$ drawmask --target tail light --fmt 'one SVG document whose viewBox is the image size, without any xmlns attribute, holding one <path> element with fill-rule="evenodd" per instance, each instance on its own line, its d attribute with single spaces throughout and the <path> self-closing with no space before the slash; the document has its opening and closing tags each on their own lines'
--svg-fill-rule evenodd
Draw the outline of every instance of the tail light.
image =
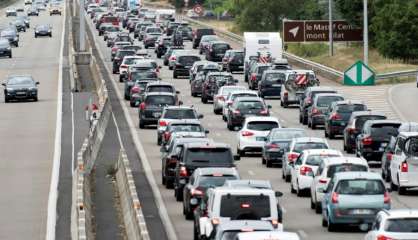
<svg viewBox="0 0 418 240">
<path fill-rule="evenodd" d="M 377 238 L 377 240 L 395 240 L 393 238 L 385 236 L 386 235 L 378 235 Z"/>
<path fill-rule="evenodd" d="M 117 51 L 117 47 L 114 47 L 110 50 L 113 52 Z"/>
<path fill-rule="evenodd" d="M 341 115 L 337 113 L 333 113 L 333 115 L 332 113 L 330 119 L 333 120 L 342 120 L 342 119 Z"/>
<path fill-rule="evenodd" d="M 188 175 L 188 174 L 187 170 L 185 166 L 181 166 L 180 168 L 179 175 L 182 177 L 187 177 Z"/>
<path fill-rule="evenodd" d="M 251 81 L 256 81 L 257 79 L 257 75 L 254 73 L 252 73 L 251 76 Z"/>
<path fill-rule="evenodd" d="M 355 128 L 348 128 L 347 130 L 349 134 L 354 134 L 356 130 Z"/>
<path fill-rule="evenodd" d="M 265 109 L 259 112 L 261 113 L 259 114 L 264 115 L 268 115 L 268 113 L 269 113 L 267 109 Z"/>
<path fill-rule="evenodd" d="M 327 179 L 319 179 L 319 183 L 325 184 L 329 181 Z"/>
<path fill-rule="evenodd" d="M 242 208 L 249 208 L 252 206 L 248 203 L 243 203 L 239 206 Z"/>
<path fill-rule="evenodd" d="M 362 144 L 365 145 L 371 145 L 373 142 L 372 138 L 369 136 L 362 139 Z"/>
<path fill-rule="evenodd" d="M 174 61 L 176 60 L 176 56 L 171 56 L 169 60 Z"/>
<path fill-rule="evenodd" d="M 232 105 L 233 102 L 231 101 L 227 101 L 227 104 L 228 106 Z"/>
<path fill-rule="evenodd" d="M 218 218 L 214 218 L 213 220 L 212 218 L 212 224 L 214 225 L 218 225 L 220 222 Z"/>
<path fill-rule="evenodd" d="M 294 162 L 299 156 L 299 154 L 294 152 L 290 152 L 292 153 L 288 153 L 287 158 L 288 156 L 288 161 L 290 162 Z"/>
<path fill-rule="evenodd" d="M 274 143 L 269 143 L 271 144 L 267 144 L 266 147 L 269 148 L 279 148 L 279 145 Z"/>
<path fill-rule="evenodd" d="M 143 102 L 139 105 L 140 109 L 140 110 L 144 110 L 146 106 L 147 105 Z"/>
<path fill-rule="evenodd" d="M 244 131 L 240 134 L 245 137 L 252 136 L 254 135 L 254 133 L 249 131 Z"/>
<path fill-rule="evenodd" d="M 141 90 L 140 89 L 138 86 L 134 86 L 133 88 L 132 86 L 131 93 L 140 93 Z"/>
<path fill-rule="evenodd" d="M 408 163 L 406 162 L 402 162 L 401 167 L 401 172 L 408 172 Z"/>
<path fill-rule="evenodd" d="M 272 219 L 271 222 L 274 228 L 277 228 L 279 223 L 277 219 Z"/>
<path fill-rule="evenodd" d="M 170 138 L 171 136 L 171 133 L 169 132 L 165 132 L 164 134 L 164 138 L 167 142 Z"/>
<path fill-rule="evenodd" d="M 288 96 L 288 92 L 286 90 L 284 93 L 284 97 L 287 98 Z"/>
<path fill-rule="evenodd" d="M 339 197 L 338 193 L 334 192 L 333 191 L 331 198 L 333 204 L 337 204 L 338 202 L 338 197 Z"/>
<path fill-rule="evenodd" d="M 235 115 L 239 115 L 240 113 L 240 111 L 238 110 L 233 110 L 232 114 L 233 113 Z"/>
<path fill-rule="evenodd" d="M 312 104 L 312 100 L 309 96 L 306 100 L 306 104 L 308 105 Z"/>
<path fill-rule="evenodd" d="M 194 196 L 202 196 L 204 194 L 203 190 L 199 189 L 200 188 L 196 188 L 191 190 L 191 195 Z"/>
<path fill-rule="evenodd" d="M 393 153 L 389 152 L 388 152 L 386 156 L 387 161 L 392 161 L 393 157 Z"/>
<path fill-rule="evenodd" d="M 300 174 L 304 176 L 306 176 L 312 174 L 313 172 L 312 168 L 306 166 L 302 166 L 300 169 Z"/>
<path fill-rule="evenodd" d="M 384 202 L 385 204 L 389 204 L 391 202 L 390 195 L 387 191 L 384 193 Z"/>
<path fill-rule="evenodd" d="M 216 99 L 220 101 L 225 101 L 224 96 L 217 96 Z"/>
<path fill-rule="evenodd" d="M 167 126 L 167 122 L 165 121 L 159 121 L 159 125 L 160 127 Z"/>
<path fill-rule="evenodd" d="M 127 69 L 128 67 L 128 65 L 121 65 L 120 68 Z"/>
<path fill-rule="evenodd" d="M 321 114 L 320 113 L 319 109 L 315 108 L 312 109 L 312 114 L 315 115 Z"/>
</svg>

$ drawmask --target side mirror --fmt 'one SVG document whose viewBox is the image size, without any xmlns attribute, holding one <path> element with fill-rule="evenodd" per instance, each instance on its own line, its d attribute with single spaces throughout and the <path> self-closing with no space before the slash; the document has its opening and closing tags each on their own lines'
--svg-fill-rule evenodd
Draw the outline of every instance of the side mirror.
<svg viewBox="0 0 418 240">
<path fill-rule="evenodd" d="M 176 94 L 180 94 L 180 91 L 176 91 Z"/>
<path fill-rule="evenodd" d="M 273 107 L 270 105 L 267 106 L 269 110 L 270 109 Z"/>
<path fill-rule="evenodd" d="M 6 86 L 6 84 L 4 83 L 0 84 L 3 86 Z"/>
<path fill-rule="evenodd" d="M 233 158 L 234 156 L 234 161 L 240 161 L 240 157 L 241 159 L 240 155 L 234 155 Z"/>
<path fill-rule="evenodd" d="M 388 192 L 392 192 L 392 188 L 391 187 L 387 187 L 389 188 L 386 188 L 387 193 Z"/>
<path fill-rule="evenodd" d="M 163 153 L 167 152 L 167 150 L 166 146 L 162 146 L 160 149 L 160 152 Z"/>
<path fill-rule="evenodd" d="M 34 84 L 39 85 L 41 83 L 38 81 Z"/>
<path fill-rule="evenodd" d="M 209 130 L 205 130 L 205 134 L 209 134 L 210 131 Z"/>
<path fill-rule="evenodd" d="M 234 82 L 237 83 L 240 81 L 238 79 L 234 79 Z"/>
<path fill-rule="evenodd" d="M 204 118 L 204 115 L 203 114 L 199 114 L 198 117 L 198 119 L 200 119 Z"/>
<path fill-rule="evenodd" d="M 179 101 L 179 105 L 183 105 L 183 101 Z"/>
<path fill-rule="evenodd" d="M 283 193 L 279 191 L 276 191 L 275 194 L 276 197 L 282 197 L 283 195 Z"/>
<path fill-rule="evenodd" d="M 163 66 L 158 66 L 159 69 L 163 68 L 161 67 Z"/>
</svg>

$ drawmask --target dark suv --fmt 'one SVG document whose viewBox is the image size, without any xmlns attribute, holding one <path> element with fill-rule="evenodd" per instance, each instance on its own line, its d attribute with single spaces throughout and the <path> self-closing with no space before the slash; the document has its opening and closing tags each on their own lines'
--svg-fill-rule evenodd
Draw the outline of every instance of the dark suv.
<svg viewBox="0 0 418 240">
<path fill-rule="evenodd" d="M 172 106 L 176 105 L 176 94 L 171 93 L 167 92 L 149 92 L 144 96 L 144 100 L 141 103 L 138 110 L 139 114 L 139 126 L 142 130 L 146 125 L 150 125 L 157 124 L 159 118 L 161 117 L 163 108 L 167 106 Z"/>
<path fill-rule="evenodd" d="M 169 36 L 173 35 L 173 34 L 180 24 L 179 22 L 169 22 L 167 27 L 166 30 L 166 35 Z"/>
<path fill-rule="evenodd" d="M 392 137 L 396 137 L 398 134 L 398 129 L 402 122 L 391 120 L 368 120 L 364 125 L 361 133 L 357 136 L 356 141 L 357 148 L 356 149 L 356 155 L 359 157 L 363 157 L 367 160 L 381 160 L 382 155 L 389 142 Z"/>
<path fill-rule="evenodd" d="M 233 130 L 237 126 L 241 126 L 244 122 L 246 117 L 251 116 L 270 116 L 269 110 L 271 106 L 264 103 L 263 99 L 256 97 L 237 97 L 234 101 L 228 110 L 227 119 L 227 126 L 229 130 Z"/>
<path fill-rule="evenodd" d="M 171 43 L 171 37 L 163 36 L 161 36 L 157 42 L 156 45 L 155 52 L 157 56 L 157 58 L 161 58 L 166 52 L 169 45 L 170 47 Z"/>
<path fill-rule="evenodd" d="M 302 96 L 300 103 L 299 112 L 299 122 L 305 125 L 307 124 L 308 116 L 308 109 L 312 106 L 313 100 L 316 94 L 325 93 L 337 93 L 337 91 L 329 87 L 320 87 L 316 86 L 314 87 L 309 87 L 307 88 Z"/>
<path fill-rule="evenodd" d="M 233 77 L 231 73 L 221 72 L 209 72 L 206 77 L 205 80 L 202 85 L 201 101 L 204 103 L 208 103 L 208 100 L 213 100 L 214 95 L 218 92 L 219 88 L 226 85 L 234 85 L 238 82 Z"/>
<path fill-rule="evenodd" d="M 266 97 L 280 97 L 281 88 L 285 81 L 286 77 L 286 76 L 285 72 L 278 70 L 265 70 L 258 84 L 258 92 L 259 96 L 263 98 Z"/>
<path fill-rule="evenodd" d="M 356 148 L 356 139 L 363 127 L 364 123 L 368 120 L 384 120 L 388 118 L 382 113 L 375 112 L 369 111 L 360 111 L 358 112 L 354 112 L 352 113 L 349 121 L 348 122 L 347 126 L 344 130 L 344 138 L 343 142 L 344 150 L 348 153 L 353 153 Z"/>
<path fill-rule="evenodd" d="M 242 72 L 244 69 L 244 52 L 241 50 L 229 50 L 228 53 L 227 60 L 225 55 L 223 61 L 225 69 L 225 70 L 232 73 L 232 72 L 237 71 Z M 224 61 L 225 59 L 225 63 Z"/>
<path fill-rule="evenodd" d="M 231 49 L 231 46 L 227 43 L 223 41 L 212 41 L 214 42 L 210 42 L 208 47 L 205 50 L 205 52 L 206 60 L 211 61 L 215 61 L 220 62 L 224 56 L 226 51 Z"/>
<path fill-rule="evenodd" d="M 258 88 L 258 83 L 261 79 L 262 76 L 264 72 L 265 71 L 270 68 L 271 64 L 267 63 L 256 63 L 251 66 L 251 67 L 248 74 L 249 76 L 249 82 L 248 80 L 249 89 L 254 90 Z"/>
<path fill-rule="evenodd" d="M 189 76 L 190 70 L 190 69 L 196 61 L 200 61 L 201 59 L 198 55 L 186 54 L 181 54 L 177 56 L 173 69 L 173 78 L 175 78 L 175 79 L 179 76 Z"/>
<path fill-rule="evenodd" d="M 215 35 L 214 30 L 210 28 L 198 28 L 194 30 L 192 36 L 193 34 L 192 44 L 193 42 L 193 49 L 195 49 L 199 46 L 202 36 L 207 35 Z"/>
<path fill-rule="evenodd" d="M 206 143 L 193 143 L 184 144 L 183 148 L 179 154 L 179 160 L 176 165 L 175 171 L 174 186 L 174 194 L 177 201 L 183 201 L 183 190 L 194 170 L 198 168 L 211 167 L 235 167 L 234 160 L 239 160 L 239 156 L 233 156 L 231 148 L 228 144 L 210 142 Z"/>
</svg>

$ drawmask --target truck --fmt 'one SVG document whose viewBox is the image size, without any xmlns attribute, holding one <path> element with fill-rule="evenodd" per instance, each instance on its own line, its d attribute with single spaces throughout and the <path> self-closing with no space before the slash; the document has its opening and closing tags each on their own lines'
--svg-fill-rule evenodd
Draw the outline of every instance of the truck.
<svg viewBox="0 0 418 240">
<path fill-rule="evenodd" d="M 302 96 L 305 90 L 309 87 L 315 86 L 319 86 L 320 83 L 315 74 L 313 70 L 281 70 L 286 74 L 286 78 L 280 93 L 280 97 L 281 101 L 280 105 L 285 108 L 292 104 L 299 104 Z"/>
</svg>

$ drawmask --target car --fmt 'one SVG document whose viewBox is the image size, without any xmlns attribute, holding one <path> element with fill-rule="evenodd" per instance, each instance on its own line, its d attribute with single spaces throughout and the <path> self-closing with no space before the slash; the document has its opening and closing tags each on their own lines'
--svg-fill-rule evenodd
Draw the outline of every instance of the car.
<svg viewBox="0 0 418 240">
<path fill-rule="evenodd" d="M 22 19 L 18 18 L 14 20 L 11 24 L 15 26 L 18 32 L 26 32 L 26 27 L 27 29 L 25 21 Z"/>
<path fill-rule="evenodd" d="M 235 79 L 231 73 L 214 71 L 215 72 L 208 72 L 204 81 L 202 85 L 202 89 L 201 100 L 204 103 L 208 103 L 208 101 L 214 100 L 214 96 L 218 91 L 220 87 L 227 86 L 235 85 L 239 81 Z"/>
<path fill-rule="evenodd" d="M 403 239 L 418 239 L 418 209 L 393 209 L 391 210 L 383 210 L 378 213 L 372 225 L 371 229 L 364 238 L 364 240 Z"/>
<path fill-rule="evenodd" d="M 260 97 L 264 98 L 269 97 L 276 97 L 280 98 L 280 93 L 287 75 L 281 71 L 277 70 L 265 70 L 262 75 L 257 87 L 258 91 Z"/>
<path fill-rule="evenodd" d="M 209 167 L 207 168 L 199 168 L 195 170 L 191 176 L 189 181 L 184 188 L 183 193 L 183 213 L 186 219 L 193 219 L 193 212 L 194 208 L 198 206 L 202 198 L 205 194 L 207 189 L 212 188 L 219 187 L 224 185 L 225 181 L 230 180 L 236 180 L 240 179 L 239 173 L 236 168 L 222 168 L 224 167 L 214 168 Z"/>
<path fill-rule="evenodd" d="M 308 127 L 314 129 L 319 125 L 324 125 L 325 121 L 325 117 L 329 110 L 329 108 L 333 102 L 340 101 L 344 100 L 344 98 L 341 94 L 329 93 L 320 93 L 322 94 L 317 94 L 313 100 L 312 106 L 309 108 L 308 113 Z"/>
<path fill-rule="evenodd" d="M 218 36 L 214 35 L 203 35 L 199 44 L 199 54 L 203 54 L 206 50 L 209 44 L 210 43 L 214 41 L 218 41 L 220 40 Z"/>
<path fill-rule="evenodd" d="M 273 164 L 277 164 L 281 167 L 284 155 L 288 150 L 290 143 L 293 138 L 306 137 L 307 133 L 303 129 L 297 128 L 273 128 L 269 133 L 266 138 L 266 140 L 263 146 L 261 160 L 262 158 L 262 164 L 266 164 L 266 167 L 269 168 L 273 166 Z"/>
<path fill-rule="evenodd" d="M 141 57 L 140 54 L 140 53 L 142 49 L 142 47 L 138 45 L 125 45 L 127 46 L 122 46 L 121 49 L 124 50 L 134 50 L 136 53 L 136 55 Z M 141 56 L 145 58 L 147 57 Z"/>
<path fill-rule="evenodd" d="M 348 153 L 352 153 L 355 151 L 356 147 L 356 140 L 362 129 L 364 124 L 367 120 L 384 120 L 388 118 L 382 113 L 377 112 L 373 111 L 360 111 L 358 112 L 353 112 L 344 131 L 343 146 L 344 150 Z"/>
<path fill-rule="evenodd" d="M 297 233 L 280 231 L 281 232 L 275 231 L 256 231 L 252 232 L 246 232 L 238 233 L 234 239 L 235 240 L 257 240 L 276 239 L 297 240 L 301 240 Z"/>
<path fill-rule="evenodd" d="M 8 58 L 12 58 L 12 51 L 9 41 L 6 39 L 0 38 L 0 56 L 4 57 L 5 56 L 10 57 Z"/>
<path fill-rule="evenodd" d="M 181 54 L 177 55 L 174 63 L 173 70 L 173 78 L 175 79 L 179 77 L 177 76 L 185 76 L 189 77 L 190 69 L 196 61 L 200 61 L 201 59 L 198 55 L 194 54 L 187 54 L 189 53 L 184 54 L 180 53 Z"/>
<path fill-rule="evenodd" d="M 192 142 L 190 143 L 185 143 L 179 154 L 179 159 L 176 165 L 175 171 L 174 186 L 174 194 L 176 201 L 183 201 L 183 190 L 185 186 L 189 181 L 190 176 L 193 174 L 194 170 L 198 168 L 211 167 L 235 167 L 235 161 L 239 160 L 239 156 L 233 156 L 231 148 L 228 144 L 214 142 L 200 143 Z"/>
<path fill-rule="evenodd" d="M 263 63 L 259 62 L 261 63 L 256 63 L 252 65 L 249 71 L 249 79 L 248 83 L 249 89 L 254 90 L 258 89 L 259 82 L 260 82 L 264 72 L 265 71 L 269 69 L 271 65 L 270 63 Z"/>
<path fill-rule="evenodd" d="M 228 50 L 226 54 L 228 53 L 228 58 L 226 59 L 224 55 L 224 57 L 222 61 L 224 66 L 224 69 L 227 71 L 232 73 L 237 71 L 238 72 L 242 72 L 244 69 L 244 55 L 245 55 L 243 50 Z"/>
<path fill-rule="evenodd" d="M 300 137 L 296 138 L 293 138 L 289 146 L 282 159 L 282 178 L 287 182 L 291 182 L 291 165 L 296 161 L 300 154 L 303 150 L 318 149 L 329 149 L 329 145 L 326 139 L 314 137 Z"/>
<path fill-rule="evenodd" d="M 161 35 L 161 33 L 149 33 L 145 34 L 143 42 L 145 50 L 151 47 L 155 47 L 155 44 L 157 40 Z"/>
<path fill-rule="evenodd" d="M 235 239 L 238 235 L 240 233 L 258 232 L 273 231 L 275 230 L 270 223 L 269 223 L 265 221 L 253 220 L 235 220 L 237 221 L 226 222 L 219 224 L 216 228 L 216 234 L 213 239 L 216 240 Z"/>
<path fill-rule="evenodd" d="M 126 64 L 122 66 L 122 62 L 123 62 L 125 57 L 133 57 L 136 55 L 136 51 L 132 50 L 126 50 L 118 49 L 116 52 L 114 57 L 112 61 L 112 73 L 115 74 L 121 73 L 120 70 L 124 70 L 123 71 L 122 73 L 126 71 L 128 67 L 128 65 Z M 133 60 L 133 64 L 135 61 L 137 60 Z M 121 77 L 119 80 L 123 80 Z M 140 57 L 136 57 L 139 59 L 140 59 Z"/>
<path fill-rule="evenodd" d="M 166 145 L 169 141 L 172 135 L 176 134 L 177 135 L 187 136 L 199 138 L 200 137 L 206 137 L 206 136 L 209 132 L 209 130 L 205 130 L 203 126 L 201 124 L 199 120 L 195 119 L 181 119 L 177 120 L 173 120 L 171 121 L 170 122 L 162 134 L 162 140 L 161 145 Z"/>
<path fill-rule="evenodd" d="M 162 113 L 163 107 L 168 106 L 172 106 L 176 105 L 176 95 L 172 93 L 166 92 L 149 92 L 144 95 L 144 99 L 141 103 L 138 110 L 139 118 L 139 128 L 144 129 L 148 125 L 153 125 L 158 123 L 158 119 L 160 118 Z"/>
<path fill-rule="evenodd" d="M 246 90 L 245 87 L 241 86 L 231 85 L 227 85 L 219 88 L 217 92 L 215 94 L 213 98 L 213 112 L 216 114 L 221 114 L 222 112 L 223 107 L 225 106 L 226 98 L 227 97 L 229 93 L 236 91 L 241 91 Z"/>
<path fill-rule="evenodd" d="M 62 15 L 62 7 L 60 3 L 51 3 L 49 7 L 49 12 L 50 16 L 55 15 L 55 14 Z"/>
<path fill-rule="evenodd" d="M 191 96 L 193 97 L 197 97 L 197 96 L 202 94 L 202 89 L 203 83 L 205 79 L 203 73 L 199 73 L 194 79 L 190 84 Z"/>
<path fill-rule="evenodd" d="M 343 132 L 347 125 L 352 113 L 358 111 L 367 111 L 367 106 L 361 101 L 346 100 L 342 101 L 333 102 L 330 106 L 325 116 L 325 128 L 324 126 L 325 137 L 332 139 L 334 139 L 336 135 L 343 135 Z"/>
<path fill-rule="evenodd" d="M 244 89 L 246 90 L 241 90 L 235 91 L 228 93 L 228 94 L 225 99 L 225 103 L 222 109 L 222 119 L 225 121 L 227 121 L 227 117 L 229 110 L 230 106 L 234 103 L 235 99 L 239 97 L 254 97 L 258 98 L 259 97 L 257 93 L 258 92 L 248 90 Z"/>
<path fill-rule="evenodd" d="M 101 24 L 98 30 L 98 35 L 101 36 L 102 36 L 103 34 L 105 42 L 107 40 L 107 36 L 105 36 L 105 33 L 108 32 L 116 32 L 116 33 L 120 32 L 120 30 L 118 26 L 115 26 L 111 23 L 103 23 L 105 24 Z"/>
<path fill-rule="evenodd" d="M 169 36 L 173 35 L 173 34 L 177 28 L 180 24 L 180 22 L 169 22 L 168 25 L 165 30 L 167 36 Z"/>
<path fill-rule="evenodd" d="M 144 60 L 139 62 L 132 66 L 128 66 L 128 68 L 126 72 L 121 74 L 123 75 L 121 77 L 124 82 L 124 96 L 125 100 L 130 100 L 129 94 L 132 87 L 136 81 L 141 80 L 150 80 L 155 81 L 159 80 L 158 76 L 158 72 L 156 72 L 155 68 L 157 64 L 157 63 L 153 61 L 154 60 L 148 61 Z M 140 93 L 143 94 L 145 90 Z"/>
<path fill-rule="evenodd" d="M 37 6 L 33 6 L 28 9 L 27 10 L 27 15 L 30 16 L 39 16 L 39 10 Z"/>
<path fill-rule="evenodd" d="M 281 88 L 280 97 L 280 103 L 281 107 L 286 108 L 290 105 L 299 105 L 304 96 L 305 90 L 310 87 L 319 86 L 320 82 L 313 70 L 280 70 L 286 73 L 286 79 L 284 83 L 284 87 Z"/>
<path fill-rule="evenodd" d="M 202 61 L 198 61 L 194 62 L 194 63 L 190 69 L 189 78 L 189 83 L 190 83 L 194 80 L 197 73 L 201 71 L 204 66 L 209 62 L 205 60 Z"/>
<path fill-rule="evenodd" d="M 175 64 L 177 59 L 178 55 L 183 54 L 183 55 L 188 54 L 193 54 L 192 52 L 187 50 L 181 49 L 173 49 L 168 59 L 168 66 L 169 70 L 173 70 Z"/>
<path fill-rule="evenodd" d="M 259 62 L 259 57 L 257 56 L 249 56 L 247 60 L 244 60 L 244 81 L 247 82 L 249 81 L 249 71 L 253 65 Z"/>
<path fill-rule="evenodd" d="M 161 36 L 157 42 L 156 43 L 155 52 L 157 56 L 157 58 L 161 58 L 166 52 L 169 45 L 170 47 L 171 43 L 171 37 L 165 36 Z"/>
<path fill-rule="evenodd" d="M 0 38 L 5 39 L 7 39 L 11 45 L 15 45 L 13 46 L 18 47 L 19 45 L 19 35 L 16 29 L 14 28 L 8 27 L 10 28 L 3 29 L 0 33 Z"/>
<path fill-rule="evenodd" d="M 155 25 L 151 22 L 147 21 L 148 22 L 142 21 L 144 22 L 137 22 L 134 30 L 134 38 L 139 38 L 137 39 L 141 41 L 143 36 L 140 36 L 141 32 L 141 30 L 145 30 L 147 26 L 151 26 Z"/>
<path fill-rule="evenodd" d="M 200 74 L 202 74 L 204 79 L 205 79 L 207 74 L 211 72 L 221 72 L 221 70 L 218 64 L 214 62 L 208 61 L 204 61 L 204 63 L 202 63 L 202 66 L 196 66 L 196 69 L 193 70 L 195 75 Z"/>
<path fill-rule="evenodd" d="M 191 119 L 197 120 L 203 118 L 203 114 L 198 114 L 196 110 L 192 107 L 181 105 L 183 106 L 172 106 L 164 108 L 164 109 L 160 118 L 158 121 L 157 136 L 157 144 L 161 146 L 163 134 L 166 130 L 167 126 L 169 125 L 171 121 L 176 120 L 193 120 Z"/>
<path fill-rule="evenodd" d="M 18 16 L 17 19 L 23 20 L 27 29 L 28 28 L 30 27 L 30 20 L 28 16 L 26 15 L 22 15 L 24 16 Z"/>
<path fill-rule="evenodd" d="M 223 57 L 224 57 L 226 51 L 232 49 L 232 48 L 229 43 L 222 41 L 211 41 L 208 45 L 205 50 L 205 56 L 206 60 L 210 61 L 221 62 Z"/>
<path fill-rule="evenodd" d="M 17 12 L 16 8 L 7 8 L 6 11 L 6 17 L 13 16 L 17 16 Z"/>
<path fill-rule="evenodd" d="M 259 98 L 251 97 L 240 97 L 235 99 L 231 106 L 229 108 L 227 116 L 227 128 L 232 131 L 237 127 L 242 127 L 244 123 L 246 118 L 250 116 L 270 116 L 270 111 L 268 110 L 272 107 L 270 105 L 266 105 L 263 99 Z"/>
<path fill-rule="evenodd" d="M 418 187 L 418 157 L 418 132 L 401 132 L 397 137 L 395 146 L 395 150 L 389 165 L 390 173 L 391 187 L 393 190 L 397 190 L 399 195 L 404 195 L 408 189 Z"/>
<path fill-rule="evenodd" d="M 124 32 L 119 32 L 113 40 L 114 43 L 119 42 L 126 42 L 131 43 L 128 45 L 133 45 L 133 41 L 134 42 L 132 38 L 130 37 L 128 33 Z"/>
<path fill-rule="evenodd" d="M 168 46 L 166 51 L 164 55 L 163 56 L 163 62 L 164 66 L 168 66 L 169 62 L 169 58 L 170 58 L 173 52 L 173 51 L 178 50 L 184 49 L 183 47 L 175 46 L 170 46 L 172 45 Z"/>
<path fill-rule="evenodd" d="M 324 158 L 333 157 L 342 157 L 343 155 L 340 151 L 331 149 L 315 149 L 311 150 L 306 150 L 302 151 L 297 159 L 290 165 L 291 173 L 291 181 L 290 185 L 291 193 L 296 193 L 298 197 L 300 197 L 306 194 L 310 193 L 311 187 L 313 180 L 314 175 L 317 171 L 319 165 L 320 165 Z"/>
<path fill-rule="evenodd" d="M 141 102 L 143 98 L 143 93 L 145 89 L 147 84 L 151 82 L 156 81 L 156 79 L 144 79 L 140 80 L 136 80 L 133 84 L 129 91 L 128 96 L 131 108 L 132 107 L 138 107 Z"/>
<path fill-rule="evenodd" d="M 193 49 L 196 49 L 199 45 L 202 37 L 206 35 L 215 35 L 215 33 L 213 29 L 211 28 L 197 28 L 195 29 L 194 29 L 192 34 L 193 38 L 192 41 L 193 45 Z"/>
<path fill-rule="evenodd" d="M 322 86 L 315 86 L 311 87 L 308 87 L 304 92 L 300 100 L 299 109 L 299 123 L 303 123 L 301 124 L 305 125 L 308 123 L 308 109 L 312 106 L 313 100 L 317 94 L 324 93 L 337 93 L 337 91 L 330 87 Z"/>
<path fill-rule="evenodd" d="M 322 226 L 327 228 L 329 232 L 335 231 L 339 225 L 360 225 L 360 229 L 367 230 L 374 220 L 378 212 L 384 209 L 388 211 L 391 207 L 391 200 L 390 195 L 384 184 L 380 174 L 372 172 L 338 172 L 333 177 L 324 192 L 324 196 L 322 202 Z"/>
<path fill-rule="evenodd" d="M 147 84 L 146 89 L 145 87 L 144 94 L 146 94 L 152 92 L 165 92 L 173 94 L 175 96 L 175 100 L 176 104 L 182 105 L 183 104 L 178 101 L 178 94 L 180 94 L 180 91 L 177 91 L 174 85 L 170 83 L 166 82 L 158 81 L 159 82 L 155 82 Z"/>
<path fill-rule="evenodd" d="M 4 86 L 4 97 L 6 104 L 12 100 L 20 100 L 24 99 L 26 100 L 31 99 L 34 101 L 38 101 L 38 88 L 39 82 L 35 81 L 32 76 L 26 75 L 14 75 L 8 77 L 2 85 Z"/>
<path fill-rule="evenodd" d="M 418 132 L 418 123 L 416 122 L 402 122 L 402 123 L 398 129 L 399 132 Z"/>
<path fill-rule="evenodd" d="M 257 116 L 253 117 L 247 117 L 244 122 L 241 130 L 237 134 L 237 154 L 244 157 L 247 152 L 261 152 L 265 142 L 267 136 L 272 129 L 281 127 L 278 119 L 274 117 L 266 117 Z"/>
<path fill-rule="evenodd" d="M 118 50 L 122 48 L 124 46 L 133 45 L 129 42 L 115 42 L 111 50 L 111 61 L 113 61 L 116 54 Z M 136 52 L 135 53 L 136 55 Z"/>
<path fill-rule="evenodd" d="M 32 0 L 25 0 L 24 3 L 24 5 L 31 5 L 32 4 Z"/>
<path fill-rule="evenodd" d="M 51 39 L 52 35 L 52 27 L 48 24 L 43 24 L 35 26 L 34 30 L 34 34 L 35 38 L 39 37 L 40 36 L 49 36 Z"/>
<path fill-rule="evenodd" d="M 178 34 L 181 35 L 184 40 L 188 40 L 192 41 L 193 39 L 192 32 L 192 28 L 189 26 L 182 26 L 180 25 L 176 30 L 174 35 Z"/>
<path fill-rule="evenodd" d="M 359 157 L 363 157 L 369 161 L 372 160 L 381 160 L 384 150 L 390 141 L 391 137 L 396 137 L 398 134 L 398 129 L 402 122 L 391 120 L 367 120 L 362 129 L 360 134 L 356 137 L 356 155 Z"/>
</svg>

